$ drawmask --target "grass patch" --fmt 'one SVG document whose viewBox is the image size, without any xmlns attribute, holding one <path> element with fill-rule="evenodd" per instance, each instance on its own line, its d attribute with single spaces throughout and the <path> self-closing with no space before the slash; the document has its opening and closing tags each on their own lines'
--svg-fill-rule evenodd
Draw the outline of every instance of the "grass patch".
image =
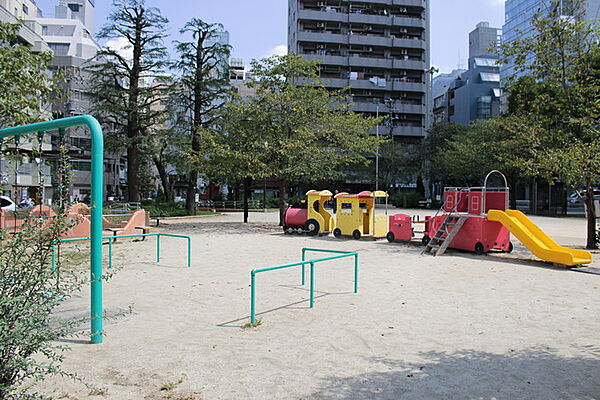
<svg viewBox="0 0 600 400">
<path fill-rule="evenodd" d="M 262 321 L 261 319 L 257 319 L 253 324 L 250 322 L 246 323 L 242 328 L 242 329 L 246 329 L 258 327 L 258 326 L 262 325 Z"/>
</svg>

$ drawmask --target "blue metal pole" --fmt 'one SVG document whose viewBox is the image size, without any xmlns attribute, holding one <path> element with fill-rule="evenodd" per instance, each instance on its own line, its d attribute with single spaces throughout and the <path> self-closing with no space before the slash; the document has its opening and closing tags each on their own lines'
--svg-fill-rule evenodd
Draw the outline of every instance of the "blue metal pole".
<svg viewBox="0 0 600 400">
<path fill-rule="evenodd" d="M 52 272 L 55 272 L 56 270 L 56 245 L 55 243 L 52 247 L 52 255 L 51 268 Z"/>
<path fill-rule="evenodd" d="M 160 240 L 161 236 L 159 233 L 157 236 L 156 259 L 156 262 L 159 262 L 160 260 Z"/>
<path fill-rule="evenodd" d="M 91 188 L 91 240 L 90 244 L 91 248 L 91 343 L 101 343 L 103 340 L 103 317 L 102 274 L 103 263 L 102 258 L 103 202 L 104 182 L 103 184 L 104 164 L 104 145 L 102 129 L 99 123 L 95 118 L 88 116 L 82 116 L 85 120 L 85 124 L 90 128 L 92 143 L 91 173 L 92 177 Z"/>
<path fill-rule="evenodd" d="M 107 240 L 109 240 L 108 259 L 109 257 L 108 268 L 111 269 L 112 267 L 112 252 L 113 238 L 111 237 Z"/>
<path fill-rule="evenodd" d="M 305 285 L 305 264 L 302 264 L 301 271 L 302 276 L 301 279 L 301 285 Z M 305 257 L 306 249 L 303 248 L 302 251 L 302 259 L 303 263 L 305 261 Z"/>
<path fill-rule="evenodd" d="M 359 266 L 358 253 L 355 253 L 354 262 L 354 293 L 357 293 L 358 291 L 358 270 Z"/>
<path fill-rule="evenodd" d="M 103 330 L 102 287 L 102 228 L 103 172 L 103 167 L 104 146 L 102 128 L 96 119 L 88 115 L 78 116 L 41 122 L 15 127 L 0 129 L 0 138 L 12 136 L 18 137 L 25 134 L 44 132 L 57 129 L 62 133 L 67 128 L 78 126 L 86 126 L 90 129 L 92 145 L 91 170 L 91 254 L 90 258 L 91 302 L 91 343 L 101 343 Z"/>
<path fill-rule="evenodd" d="M 192 267 L 191 266 L 191 238 L 189 237 L 187 238 L 188 248 L 188 268 Z"/>
<path fill-rule="evenodd" d="M 314 308 L 314 287 L 315 286 L 314 279 L 314 267 L 315 263 L 311 261 L 310 266 L 310 308 Z"/>
<path fill-rule="evenodd" d="M 251 325 L 254 326 L 255 322 L 255 270 L 251 271 Z"/>
</svg>

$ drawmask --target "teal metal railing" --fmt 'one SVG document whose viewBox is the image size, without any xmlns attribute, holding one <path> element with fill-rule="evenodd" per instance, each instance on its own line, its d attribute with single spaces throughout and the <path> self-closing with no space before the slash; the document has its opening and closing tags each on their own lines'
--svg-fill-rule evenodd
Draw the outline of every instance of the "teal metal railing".
<svg viewBox="0 0 600 400">
<path fill-rule="evenodd" d="M 315 276 L 315 263 L 350 257 L 354 257 L 354 293 L 358 293 L 358 279 L 359 265 L 358 252 L 310 248 L 302 248 L 302 261 L 271 267 L 255 269 L 251 270 L 251 289 L 250 312 L 250 323 L 253 327 L 256 323 L 256 314 L 255 309 L 256 295 L 255 291 L 256 283 L 256 274 L 263 272 L 290 268 L 300 266 L 302 271 L 301 284 L 305 285 L 305 266 L 310 265 L 310 275 L 309 288 L 310 295 L 309 304 L 310 308 L 314 308 Z M 316 259 L 306 260 L 306 252 L 334 253 L 338 255 Z"/>
<path fill-rule="evenodd" d="M 96 119 L 88 115 L 71 117 L 35 123 L 22 126 L 0 129 L 0 139 L 12 136 L 18 137 L 27 134 L 36 133 L 41 136 L 48 131 L 58 130 L 64 135 L 65 129 L 78 126 L 86 126 L 90 129 L 91 139 L 91 213 L 90 246 L 91 250 L 90 259 L 90 286 L 91 296 L 90 307 L 91 329 L 91 343 L 101 343 L 103 338 L 102 274 L 102 221 L 103 199 L 103 172 L 104 144 L 102 128 Z"/>
<path fill-rule="evenodd" d="M 150 233 L 148 234 L 133 234 L 101 237 L 104 240 L 108 240 L 108 269 L 112 268 L 113 264 L 112 261 L 113 247 L 113 243 L 116 239 L 140 237 L 157 237 L 156 256 L 156 262 L 160 262 L 160 240 L 161 236 L 187 239 L 187 268 L 191 267 L 191 236 L 162 233 Z M 82 241 L 86 241 L 90 240 L 90 237 L 84 237 L 80 238 L 74 238 L 60 239 L 59 243 Z M 52 259 L 52 270 L 56 270 L 56 248 L 57 244 L 55 244 L 53 248 Z"/>
</svg>

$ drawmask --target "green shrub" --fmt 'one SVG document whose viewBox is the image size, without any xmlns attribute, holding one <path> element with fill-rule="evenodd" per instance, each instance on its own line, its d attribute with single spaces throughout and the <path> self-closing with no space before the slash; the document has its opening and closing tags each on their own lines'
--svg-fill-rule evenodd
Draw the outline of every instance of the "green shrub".
<svg viewBox="0 0 600 400">
<path fill-rule="evenodd" d="M 43 221 L 34 218 L 25 224 L 21 231 L 13 235 L 1 237 L 0 256 L 0 399 L 41 399 L 45 397 L 33 391 L 32 385 L 50 375 L 59 375 L 81 380 L 77 375 L 64 372 L 60 366 L 68 346 L 56 344 L 56 340 L 69 336 L 75 325 L 82 321 L 66 321 L 53 315 L 54 310 L 66 300 L 71 294 L 80 289 L 83 281 L 77 274 L 61 270 L 60 265 L 52 272 L 51 263 L 53 245 L 67 227 L 65 215 L 54 218 L 50 226 L 45 227 Z"/>
<path fill-rule="evenodd" d="M 401 192 L 399 193 L 394 193 L 389 197 L 389 201 L 393 206 L 401 208 L 415 208 L 419 207 L 419 201 L 422 201 L 426 199 L 418 192 L 407 192 L 403 193 Z"/>
<path fill-rule="evenodd" d="M 141 207 L 147 211 L 151 217 L 169 217 L 186 216 L 190 215 L 185 206 L 185 202 L 168 202 L 158 203 L 150 201 L 145 201 L 141 203 Z M 198 211 L 197 213 L 198 215 L 207 214 L 213 214 L 212 212 Z"/>
</svg>

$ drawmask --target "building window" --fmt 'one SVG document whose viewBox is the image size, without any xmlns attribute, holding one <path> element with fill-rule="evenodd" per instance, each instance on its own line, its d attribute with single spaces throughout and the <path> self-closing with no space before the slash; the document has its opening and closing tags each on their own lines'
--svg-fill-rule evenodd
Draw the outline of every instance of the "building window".
<svg viewBox="0 0 600 400">
<path fill-rule="evenodd" d="M 80 5 L 75 3 L 71 3 L 67 5 L 72 12 L 79 12 Z"/>
<path fill-rule="evenodd" d="M 48 43 L 48 45 L 52 51 L 53 51 L 55 56 L 64 56 L 68 55 L 69 49 L 69 44 L 59 43 Z"/>
<path fill-rule="evenodd" d="M 480 73 L 481 81 L 484 82 L 500 82 L 500 74 L 496 73 L 482 73 L 484 72 Z"/>
<path fill-rule="evenodd" d="M 22 7 L 22 9 L 25 15 L 28 15 L 29 10 L 27 5 L 23 4 Z"/>
<path fill-rule="evenodd" d="M 491 117 L 492 115 L 492 100 L 491 96 L 482 96 L 477 99 L 477 110 L 478 118 L 481 119 L 486 119 Z"/>
<path fill-rule="evenodd" d="M 91 164 L 90 162 L 76 161 L 74 162 L 72 162 L 72 167 L 74 170 L 83 171 L 91 171 Z"/>
<path fill-rule="evenodd" d="M 43 25 L 42 28 L 42 35 L 48 35 L 48 27 L 47 25 Z"/>
</svg>

